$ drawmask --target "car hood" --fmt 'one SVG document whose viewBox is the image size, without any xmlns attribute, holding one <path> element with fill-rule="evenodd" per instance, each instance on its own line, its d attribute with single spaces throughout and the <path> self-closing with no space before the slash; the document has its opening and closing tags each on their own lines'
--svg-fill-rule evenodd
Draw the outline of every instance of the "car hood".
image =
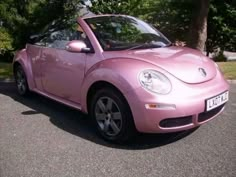
<svg viewBox="0 0 236 177">
<path fill-rule="evenodd" d="M 193 49 L 182 47 L 177 47 L 171 46 L 173 47 L 158 48 L 154 49 L 136 50 L 132 50 L 109 52 L 104 52 L 104 58 L 131 58 L 137 60 L 141 60 L 152 64 L 163 69 L 184 82 L 192 84 L 197 83 L 205 82 L 212 79 L 216 76 L 216 67 L 213 61 L 209 59 L 199 51 Z"/>
</svg>

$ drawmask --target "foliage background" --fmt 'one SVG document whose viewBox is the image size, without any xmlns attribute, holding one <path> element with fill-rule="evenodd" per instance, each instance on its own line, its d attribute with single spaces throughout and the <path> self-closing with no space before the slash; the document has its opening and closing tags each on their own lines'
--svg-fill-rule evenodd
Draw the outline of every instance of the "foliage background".
<svg viewBox="0 0 236 177">
<path fill-rule="evenodd" d="M 167 36 L 172 42 L 179 40 L 180 41 L 187 41 L 187 35 L 189 31 L 192 17 L 192 13 L 195 7 L 193 3 L 197 0 L 90 0 L 92 1 L 86 0 L 1 0 L 0 5 L 0 60 L 11 60 L 14 53 L 17 50 L 24 47 L 30 35 L 35 34 L 42 30 L 45 26 L 55 19 L 62 18 L 76 18 L 76 15 L 81 7 L 86 6 L 93 12 L 96 14 L 106 13 L 117 14 L 126 14 L 136 16 L 151 23 Z M 235 21 L 236 17 L 236 0 L 226 0 L 222 1 L 218 0 L 210 0 L 210 5 L 208 17 L 208 36 L 206 44 L 206 48 L 207 52 L 212 52 L 217 49 L 221 51 L 227 50 L 232 51 L 236 51 L 236 25 Z"/>
</svg>

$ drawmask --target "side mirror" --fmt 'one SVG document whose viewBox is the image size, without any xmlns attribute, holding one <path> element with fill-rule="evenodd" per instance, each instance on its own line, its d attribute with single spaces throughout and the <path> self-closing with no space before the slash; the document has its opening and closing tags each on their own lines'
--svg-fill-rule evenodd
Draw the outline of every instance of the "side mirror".
<svg viewBox="0 0 236 177">
<path fill-rule="evenodd" d="M 70 52 L 76 52 L 80 53 L 85 52 L 83 53 L 91 52 L 91 50 L 89 47 L 88 49 L 86 45 L 83 41 L 77 40 L 76 40 L 69 42 L 66 46 L 66 50 Z"/>
</svg>

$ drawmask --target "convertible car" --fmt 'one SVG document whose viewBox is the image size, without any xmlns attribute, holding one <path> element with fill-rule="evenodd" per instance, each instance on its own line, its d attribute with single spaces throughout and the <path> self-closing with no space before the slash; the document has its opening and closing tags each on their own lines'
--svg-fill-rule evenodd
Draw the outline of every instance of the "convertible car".
<svg viewBox="0 0 236 177">
<path fill-rule="evenodd" d="M 124 15 L 100 15 L 89 17 L 79 18 L 75 21 L 67 20 L 58 20 L 47 26 L 41 34 L 33 36 L 25 48 L 20 51 L 15 55 L 13 63 L 15 79 L 19 95 L 26 95 L 30 92 L 35 92 L 42 95 L 76 109 L 89 114 L 94 121 L 95 128 L 104 139 L 114 142 L 123 142 L 133 137 L 136 132 L 159 133 L 177 132 L 197 127 L 213 119 L 222 112 L 229 98 L 229 85 L 222 75 L 216 63 L 198 51 L 190 48 L 173 46 L 167 38 L 152 26 L 143 21 L 133 17 Z"/>
</svg>

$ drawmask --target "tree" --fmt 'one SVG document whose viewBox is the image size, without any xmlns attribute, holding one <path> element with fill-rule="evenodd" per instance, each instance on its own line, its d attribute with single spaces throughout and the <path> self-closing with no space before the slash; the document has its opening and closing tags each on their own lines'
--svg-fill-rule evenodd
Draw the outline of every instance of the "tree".
<svg viewBox="0 0 236 177">
<path fill-rule="evenodd" d="M 219 49 L 223 52 L 224 50 L 235 51 L 236 51 L 236 25 L 234 22 L 236 18 L 236 1 L 230 0 L 221 1 L 215 0 L 211 0 L 210 8 L 209 12 L 208 21 L 208 37 L 206 45 L 206 49 L 208 54 L 213 52 L 217 49 Z"/>
<path fill-rule="evenodd" d="M 14 31 L 18 29 L 19 29 L 19 27 L 24 25 L 25 23 L 26 25 L 26 19 L 21 17 L 18 13 L 16 6 L 16 4 L 14 0 L 5 0 L 0 2 L 0 19 L 1 23 L 0 32 L 0 38 L 1 42 L 0 51 L 1 49 L 0 56 L 2 58 L 4 58 L 4 60 L 8 60 L 9 59 L 5 56 L 12 57 L 12 51 L 13 51 L 15 47 L 14 46 L 15 42 L 19 39 L 22 33 L 21 34 L 19 30 L 19 35 L 14 36 Z"/>
<path fill-rule="evenodd" d="M 193 5 L 192 1 L 186 0 L 170 0 L 166 1 L 160 0 L 152 0 L 154 1 L 149 1 L 147 8 L 148 9 L 143 10 L 144 15 L 142 15 L 143 18 L 154 25 L 156 28 L 162 32 L 173 42 L 177 40 L 183 41 L 187 41 L 187 38 L 186 33 L 188 33 L 191 20 L 190 21 L 190 17 L 192 13 Z"/>
<path fill-rule="evenodd" d="M 208 53 L 213 52 L 215 48 L 220 48 L 220 50 L 227 50 L 236 51 L 236 28 L 234 22 L 236 18 L 236 0 L 226 0 L 222 1 L 216 0 L 59 0 L 0 0 L 0 29 L 1 51 L 5 53 L 24 47 L 24 46 L 30 35 L 38 33 L 47 25 L 56 19 L 65 18 L 69 19 L 78 17 L 80 8 L 86 6 L 93 12 L 97 14 L 103 13 L 104 14 L 124 14 L 136 16 L 153 24 L 158 29 L 165 34 L 168 38 L 174 42 L 177 40 L 182 41 L 187 41 L 187 44 L 191 47 L 203 50 L 206 39 L 207 39 L 206 46 Z"/>
<path fill-rule="evenodd" d="M 12 45 L 13 40 L 12 37 L 11 37 L 6 29 L 2 27 L 0 27 L 0 42 L 1 40 L 0 47 L 0 55 L 4 55 L 6 51 L 10 51 L 13 50 Z"/>
<path fill-rule="evenodd" d="M 146 20 L 150 22 L 167 36 L 170 40 L 174 41 L 178 40 L 183 41 L 187 41 L 190 47 L 203 49 L 205 43 L 207 52 L 214 52 L 214 49 L 219 48 L 222 50 L 236 51 L 236 23 L 234 23 L 236 16 L 236 0 L 227 0 L 223 1 L 215 0 L 206 1 L 202 2 L 197 0 L 176 0 L 160 1 L 162 0 L 151 1 L 149 0 L 149 7 L 144 11 L 142 16 Z M 208 19 L 207 18 L 207 11 L 209 2 L 210 2 L 209 6 Z M 206 43 L 204 42 L 206 37 L 207 37 Z M 201 3 L 206 4 L 201 6 Z M 206 33 L 206 26 L 207 28 L 207 36 Z M 207 20 L 207 27 L 206 24 L 206 18 Z M 202 47 L 197 47 L 200 45 Z"/>
<path fill-rule="evenodd" d="M 2 27 L 5 28 L 8 33 L 8 36 L 14 38 L 12 44 L 12 48 L 16 49 L 24 47 L 24 46 L 30 35 L 38 32 L 47 24 L 54 19 L 58 18 L 59 16 L 63 16 L 63 9 L 64 1 L 52 0 L 47 1 L 45 0 L 4 0 L 0 2 L 0 15 L 2 23 Z"/>
<path fill-rule="evenodd" d="M 207 23 L 209 8 L 210 0 L 193 0 L 194 6 L 192 20 L 189 31 L 189 37 L 187 42 L 188 46 L 199 50 L 204 51 L 205 43 L 207 39 Z"/>
<path fill-rule="evenodd" d="M 91 8 L 89 9 L 93 12 L 99 14 L 124 14 L 137 16 L 138 14 L 142 13 L 141 8 L 143 6 L 149 1 L 147 0 L 141 0 L 143 1 L 137 0 L 99 0 L 95 1 L 92 1 L 93 3 Z"/>
</svg>

